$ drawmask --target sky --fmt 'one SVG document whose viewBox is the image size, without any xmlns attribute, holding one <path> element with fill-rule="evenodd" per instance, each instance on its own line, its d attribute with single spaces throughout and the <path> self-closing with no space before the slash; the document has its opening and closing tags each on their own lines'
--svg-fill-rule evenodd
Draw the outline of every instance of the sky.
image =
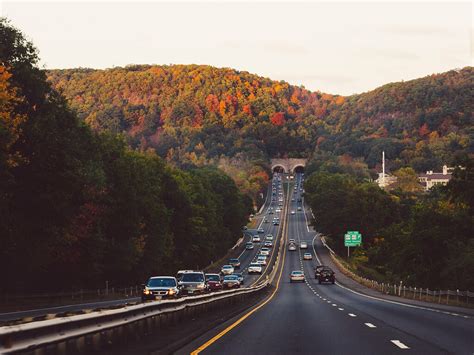
<svg viewBox="0 0 474 355">
<path fill-rule="evenodd" d="M 473 65 L 474 51 L 473 2 L 334 2 L 288 1 L 232 2 L 224 0 L 217 2 L 192 1 L 188 2 L 129 1 L 81 2 L 74 1 L 52 2 L 37 1 L 29 2 L 0 0 L 0 13 L 26 34 L 39 49 L 42 67 L 49 69 L 82 67 L 108 68 L 130 64 L 206 64 L 218 67 L 229 67 L 297 85 L 302 85 L 310 90 L 345 95 L 368 91 L 389 82 L 414 79 L 432 74 Z"/>
</svg>

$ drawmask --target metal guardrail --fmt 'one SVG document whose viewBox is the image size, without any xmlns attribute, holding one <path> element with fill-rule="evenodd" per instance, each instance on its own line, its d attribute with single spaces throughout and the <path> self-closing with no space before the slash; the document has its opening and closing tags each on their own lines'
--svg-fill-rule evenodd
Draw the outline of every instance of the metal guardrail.
<svg viewBox="0 0 474 355">
<path fill-rule="evenodd" d="M 103 337 L 107 338 L 120 334 L 125 331 L 129 331 L 131 326 L 144 327 L 153 327 L 168 321 L 175 322 L 181 318 L 200 311 L 206 311 L 210 308 L 219 304 L 233 302 L 246 296 L 265 289 L 268 284 L 266 281 L 257 286 L 208 294 L 158 302 L 154 302 L 128 306 L 116 309 L 109 309 L 91 313 L 3 327 L 0 328 L 0 353 L 5 354 L 30 351 L 47 347 L 54 347 L 55 352 L 66 353 L 72 348 L 76 351 L 84 351 L 87 336 L 92 347 L 97 350 L 104 341 Z"/>
<path fill-rule="evenodd" d="M 360 276 L 356 274 L 352 271 L 337 257 L 335 252 L 329 247 L 325 241 L 324 237 L 321 237 L 322 243 L 330 251 L 330 256 L 333 261 L 343 273 L 364 286 L 377 290 L 382 293 L 410 299 L 421 300 L 429 302 L 450 305 L 472 305 L 474 301 L 469 299 L 474 298 L 474 293 L 469 291 L 451 290 L 429 290 L 428 288 L 405 286 L 402 281 L 398 284 L 394 283 L 383 283 Z"/>
</svg>

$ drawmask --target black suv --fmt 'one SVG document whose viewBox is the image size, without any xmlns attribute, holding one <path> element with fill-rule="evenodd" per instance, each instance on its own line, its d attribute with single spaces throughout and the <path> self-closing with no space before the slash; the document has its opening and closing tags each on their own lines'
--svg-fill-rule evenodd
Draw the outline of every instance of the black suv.
<svg viewBox="0 0 474 355">
<path fill-rule="evenodd" d="M 319 265 L 314 268 L 315 275 L 315 279 L 318 279 L 320 274 L 321 270 L 325 268 L 329 268 L 327 266 L 323 265 Z"/>
<path fill-rule="evenodd" d="M 318 283 L 321 284 L 324 282 L 329 282 L 333 284 L 335 283 L 335 274 L 333 270 L 327 267 L 323 268 L 322 268 L 319 274 L 318 279 Z"/>
</svg>

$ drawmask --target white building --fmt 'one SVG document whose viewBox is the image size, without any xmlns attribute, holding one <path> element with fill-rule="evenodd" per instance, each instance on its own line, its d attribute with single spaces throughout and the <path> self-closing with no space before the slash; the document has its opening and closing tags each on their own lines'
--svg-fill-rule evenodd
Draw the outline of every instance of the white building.
<svg viewBox="0 0 474 355">
<path fill-rule="evenodd" d="M 426 191 L 430 189 L 436 185 L 446 185 L 451 180 L 452 176 L 452 169 L 450 169 L 444 164 L 442 173 L 437 173 L 432 171 L 428 171 L 424 174 L 419 175 L 418 178 L 420 182 L 423 186 Z"/>
</svg>

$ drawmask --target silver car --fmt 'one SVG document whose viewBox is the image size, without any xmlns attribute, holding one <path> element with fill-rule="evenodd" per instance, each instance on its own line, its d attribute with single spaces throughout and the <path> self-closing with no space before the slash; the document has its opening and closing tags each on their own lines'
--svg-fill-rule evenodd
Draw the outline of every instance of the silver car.
<svg viewBox="0 0 474 355">
<path fill-rule="evenodd" d="M 234 273 L 234 267 L 231 265 L 223 265 L 221 269 L 221 273 L 224 275 L 230 275 Z"/>
<path fill-rule="evenodd" d="M 200 271 L 194 271 L 192 272 L 187 272 L 182 275 L 181 281 L 179 281 L 178 285 L 179 291 L 180 289 L 180 294 L 198 294 L 206 292 L 205 274 Z"/>
<path fill-rule="evenodd" d="M 296 270 L 298 271 L 292 271 L 290 275 L 290 282 L 296 282 L 298 281 L 303 282 L 305 281 L 305 277 L 303 271 Z"/>
</svg>

